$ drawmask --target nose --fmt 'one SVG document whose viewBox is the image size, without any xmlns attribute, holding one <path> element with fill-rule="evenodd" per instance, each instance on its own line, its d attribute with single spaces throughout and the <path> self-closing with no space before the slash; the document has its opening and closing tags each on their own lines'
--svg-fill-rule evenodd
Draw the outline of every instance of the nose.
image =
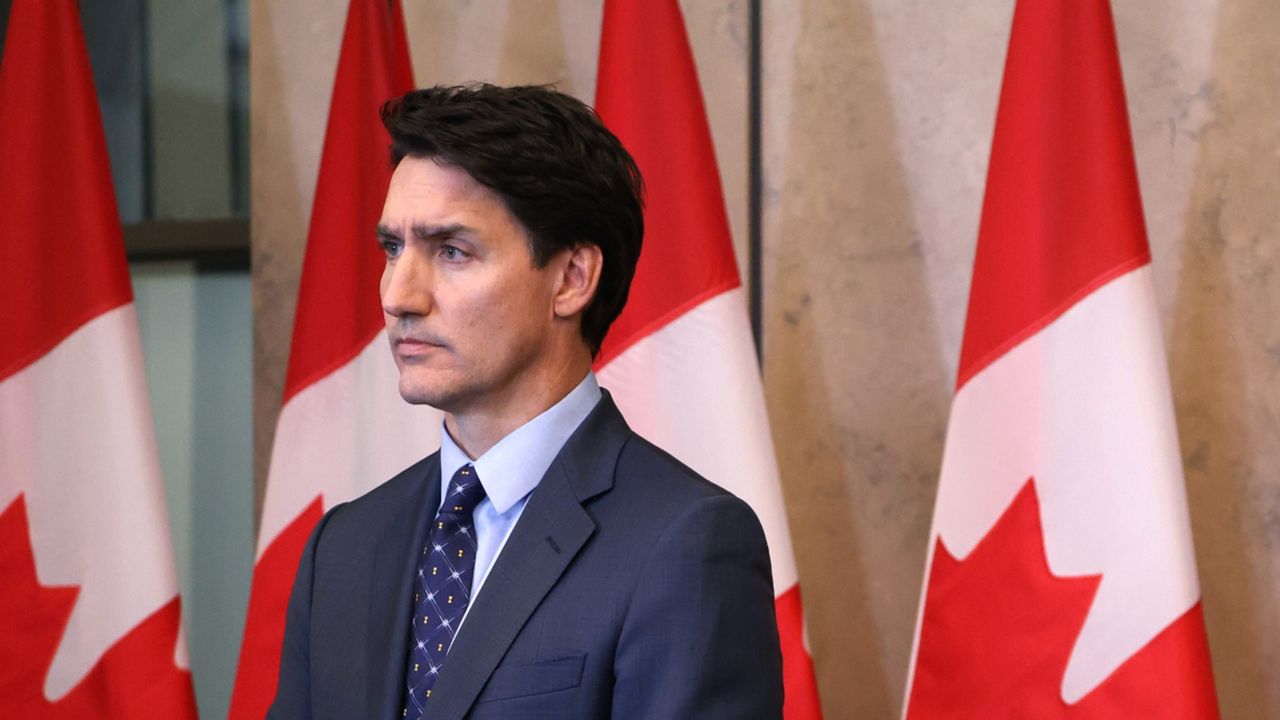
<svg viewBox="0 0 1280 720">
<path fill-rule="evenodd" d="M 430 263 L 424 262 L 417 252 L 405 247 L 398 258 L 386 264 L 381 281 L 381 300 L 384 313 L 397 318 L 408 316 L 424 316 L 430 313 L 432 306 L 431 288 L 432 282 Z"/>
</svg>

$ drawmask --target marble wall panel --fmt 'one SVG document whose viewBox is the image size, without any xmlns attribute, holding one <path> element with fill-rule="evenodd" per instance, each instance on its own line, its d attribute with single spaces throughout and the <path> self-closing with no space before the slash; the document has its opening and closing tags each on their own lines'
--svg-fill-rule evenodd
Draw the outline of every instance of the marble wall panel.
<svg viewBox="0 0 1280 720">
<path fill-rule="evenodd" d="M 901 709 L 934 491 L 962 330 L 971 265 L 1012 2 L 959 3 L 918 0 L 801 1 L 764 0 L 764 334 L 766 390 L 780 457 L 824 705 L 829 718 L 894 717 Z M 1280 288 L 1274 278 L 1279 210 L 1270 195 L 1280 173 L 1277 60 L 1280 8 L 1263 0 L 1181 1 L 1161 5 L 1116 1 L 1115 14 L 1186 466 L 1207 620 L 1224 718 L 1280 717 L 1280 677 L 1276 671 L 1280 589 L 1276 568 L 1280 359 L 1276 343 Z"/>
<path fill-rule="evenodd" d="M 1206 614 L 1223 714 L 1227 718 L 1280 718 L 1280 508 L 1280 205 L 1275 200 L 1280 181 L 1280 6 L 1268 0 L 1226 0 L 1212 10 L 1215 21 L 1209 67 L 1168 108 L 1169 119 L 1160 136 L 1163 145 L 1192 145 L 1185 201 L 1177 208 L 1182 225 L 1172 228 L 1163 248 L 1167 265 L 1162 307 L 1170 334 L 1169 354 Z"/>
<path fill-rule="evenodd" d="M 921 135 L 904 126 L 895 109 L 887 49 L 878 32 L 874 8 L 863 2 L 766 2 L 764 16 L 763 336 L 765 385 L 808 615 L 809 635 L 827 717 L 889 718 L 899 705 L 925 555 L 935 481 L 948 407 L 951 372 L 939 347 L 939 320 L 931 302 L 927 261 L 936 242 L 920 221 L 922 209 L 903 157 Z M 980 145 L 989 134 L 995 87 L 978 66 L 978 99 L 958 99 L 967 111 L 988 116 L 972 122 L 965 144 Z M 981 170 L 955 179 L 947 199 L 980 193 Z M 964 225 L 976 223 L 976 211 L 948 205 L 948 212 L 974 219 L 944 223 L 951 236 L 965 237 Z M 916 42 L 942 33 L 944 18 L 895 42 Z M 937 131 L 963 137 L 965 131 L 946 118 L 936 118 Z"/>
</svg>

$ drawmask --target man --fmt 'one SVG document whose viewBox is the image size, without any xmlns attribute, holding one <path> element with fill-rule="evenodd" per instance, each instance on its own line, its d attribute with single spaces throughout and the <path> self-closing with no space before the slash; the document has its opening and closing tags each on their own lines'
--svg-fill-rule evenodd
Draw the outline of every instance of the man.
<svg viewBox="0 0 1280 720">
<path fill-rule="evenodd" d="M 673 718 L 781 718 L 781 668 L 767 549 L 761 527 L 748 506 L 632 433 L 591 372 L 592 358 L 625 302 L 643 237 L 640 172 L 619 142 L 579 101 L 545 88 L 477 85 L 413 91 L 382 109 L 396 164 L 377 234 L 388 259 L 380 291 L 403 398 L 445 411 L 442 448 L 363 497 L 331 509 L 316 527 L 303 554 L 289 607 L 278 690 L 269 718 Z"/>
</svg>

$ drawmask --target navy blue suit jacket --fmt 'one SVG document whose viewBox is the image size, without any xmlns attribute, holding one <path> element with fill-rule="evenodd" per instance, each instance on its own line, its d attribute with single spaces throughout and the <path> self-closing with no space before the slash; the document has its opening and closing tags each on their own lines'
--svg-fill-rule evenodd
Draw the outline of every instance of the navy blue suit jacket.
<svg viewBox="0 0 1280 720">
<path fill-rule="evenodd" d="M 778 719 L 782 712 L 781 664 L 767 547 L 761 527 L 751 508 L 631 432 L 607 393 L 561 451 L 535 490 L 474 602 L 435 685 L 427 715 L 431 720 L 641 718 Z M 390 720 L 401 717 L 413 587 L 420 544 L 439 501 L 439 457 L 434 453 L 359 499 L 330 509 L 314 530 L 303 554 L 289 605 L 277 694 L 268 718 Z"/>
</svg>

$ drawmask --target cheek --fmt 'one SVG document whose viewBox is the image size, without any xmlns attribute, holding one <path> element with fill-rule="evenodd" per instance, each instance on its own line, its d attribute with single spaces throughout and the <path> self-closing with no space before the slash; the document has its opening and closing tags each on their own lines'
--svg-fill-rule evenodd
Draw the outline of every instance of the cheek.
<svg viewBox="0 0 1280 720">
<path fill-rule="evenodd" d="M 509 332 L 526 337 L 543 335 L 547 327 L 550 315 L 549 306 L 550 300 L 545 288 L 531 283 L 525 283 L 511 287 L 501 300 L 501 305 L 495 310 L 503 316 L 503 321 Z"/>
<path fill-rule="evenodd" d="M 469 329 L 478 344 L 489 346 L 495 350 L 511 344 L 521 336 L 521 324 L 519 316 L 519 301 L 506 295 L 485 298 L 470 304 L 466 311 Z"/>
<path fill-rule="evenodd" d="M 500 289 L 488 284 L 480 288 L 476 282 L 465 288 L 449 287 L 436 288 L 435 303 L 438 321 L 454 335 L 454 340 L 465 345 L 470 352 L 488 353 L 497 345 L 503 344 L 509 333 L 509 323 L 506 315 L 505 298 Z"/>
<path fill-rule="evenodd" d="M 517 352 L 545 334 L 551 315 L 551 298 L 546 284 L 519 274 L 519 277 L 506 276 L 493 278 L 487 283 L 473 277 L 465 288 L 454 287 L 437 289 L 436 304 L 442 315 L 452 318 L 457 329 L 466 333 L 471 346 L 496 353 Z"/>
</svg>

